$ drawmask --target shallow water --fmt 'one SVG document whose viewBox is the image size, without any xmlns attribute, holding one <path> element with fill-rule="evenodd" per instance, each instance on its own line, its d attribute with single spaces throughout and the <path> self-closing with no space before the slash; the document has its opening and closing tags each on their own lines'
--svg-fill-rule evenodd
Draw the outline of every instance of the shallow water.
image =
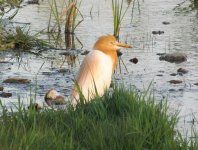
<svg viewBox="0 0 198 150">
<path fill-rule="evenodd" d="M 198 20 L 197 15 L 198 9 L 191 10 L 190 5 L 188 1 L 180 5 L 181 0 L 151 0 L 139 1 L 135 0 L 129 8 L 123 20 L 122 25 L 120 39 L 123 42 L 133 45 L 133 49 L 123 50 L 122 60 L 124 64 L 121 62 L 113 79 L 128 86 L 135 86 L 138 90 L 142 91 L 148 87 L 152 81 L 152 88 L 157 101 L 167 97 L 171 110 L 181 110 L 179 128 L 189 128 L 193 117 L 191 114 L 194 113 L 196 119 L 198 110 L 198 86 L 193 84 L 198 82 L 198 71 L 197 67 L 198 46 L 197 42 L 198 38 Z M 68 96 L 73 85 L 72 80 L 76 73 L 85 55 L 77 55 L 74 63 L 59 53 L 65 52 L 65 49 L 43 51 L 40 56 L 27 53 L 23 53 L 18 57 L 16 52 L 5 51 L 1 51 L 0 60 L 9 61 L 9 63 L 0 63 L 0 82 L 6 92 L 11 92 L 13 95 L 11 99 L 1 98 L 7 106 L 11 106 L 17 103 L 18 94 L 26 105 L 30 98 L 30 90 L 33 96 L 36 90 L 37 101 L 42 102 L 44 95 L 48 89 L 54 88 L 62 94 Z M 105 34 L 113 34 L 113 21 L 111 9 L 111 1 L 101 0 L 87 0 L 82 2 L 80 9 L 84 17 L 84 21 L 77 28 L 75 32 L 75 48 L 82 50 L 80 51 L 90 50 L 98 37 Z M 29 5 L 25 4 L 18 13 L 14 21 L 26 23 L 30 23 L 31 31 L 39 31 L 47 28 L 49 17 L 49 9 L 47 1 L 41 1 L 39 5 Z M 184 52 L 188 57 L 186 62 L 179 64 L 171 63 L 159 60 L 157 53 L 167 53 L 177 51 Z M 3 79 L 16 76 L 27 78 L 32 80 L 32 86 L 22 85 L 14 85 L 2 83 Z M 181 67 L 190 71 L 184 75 L 170 76 L 171 73 L 175 73 Z M 57 48 L 65 48 L 64 39 L 64 35 L 61 35 Z M 174 85 L 167 82 L 174 79 L 182 80 L 184 83 Z M 42 38 L 55 42 L 52 37 L 42 33 Z M 128 61 L 135 57 L 139 59 L 137 65 Z M 158 35 L 153 35 L 151 31 L 160 31 L 164 31 L 164 34 Z M 167 21 L 171 23 L 164 26 L 163 21 Z M 63 68 L 66 69 L 64 73 L 58 71 Z M 127 1 L 125 1 L 125 7 L 127 7 Z M 37 90 L 35 87 L 37 83 Z"/>
</svg>

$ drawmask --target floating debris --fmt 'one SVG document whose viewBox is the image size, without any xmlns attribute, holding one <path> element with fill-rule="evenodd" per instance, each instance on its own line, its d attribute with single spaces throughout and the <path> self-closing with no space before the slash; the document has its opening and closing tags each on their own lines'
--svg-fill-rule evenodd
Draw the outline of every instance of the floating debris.
<svg viewBox="0 0 198 150">
<path fill-rule="evenodd" d="M 162 77 L 164 75 L 162 74 L 157 74 L 156 76 Z"/>
<path fill-rule="evenodd" d="M 28 84 L 32 81 L 24 78 L 12 77 L 14 78 L 9 78 L 3 81 L 3 83 L 8 83 L 13 84 L 11 83 L 16 84 Z"/>
<path fill-rule="evenodd" d="M 169 25 L 171 23 L 167 21 L 163 21 L 162 24 L 167 25 Z"/>
<path fill-rule="evenodd" d="M 0 87 L 0 91 L 3 91 L 4 88 L 2 87 Z"/>
<path fill-rule="evenodd" d="M 155 55 L 157 55 L 161 56 L 167 54 L 165 53 L 158 53 Z"/>
<path fill-rule="evenodd" d="M 194 85 L 198 86 L 198 83 L 194 83 Z"/>
<path fill-rule="evenodd" d="M 9 63 L 13 64 L 13 63 L 8 61 L 0 60 L 0 64 L 5 64 Z"/>
<path fill-rule="evenodd" d="M 164 34 L 164 31 L 152 31 L 152 34 L 157 35 L 155 34 L 160 34 L 158 35 L 163 34 Z"/>
<path fill-rule="evenodd" d="M 0 97 L 7 98 L 12 97 L 12 93 L 2 92 L 1 94 L 0 92 Z"/>
<path fill-rule="evenodd" d="M 181 68 L 180 68 L 176 71 L 180 74 L 184 74 L 188 73 L 188 70 Z"/>
<path fill-rule="evenodd" d="M 26 2 L 28 3 L 26 4 L 39 4 L 39 0 L 30 0 Z"/>
<path fill-rule="evenodd" d="M 187 55 L 183 53 L 179 52 L 173 52 L 175 53 L 165 54 L 160 56 L 159 60 L 160 60 L 163 61 L 161 60 L 167 61 L 173 63 L 181 63 L 187 60 Z"/>
<path fill-rule="evenodd" d="M 60 68 L 62 69 L 57 70 L 59 74 L 60 73 L 66 73 L 70 72 L 70 69 Z"/>
<path fill-rule="evenodd" d="M 183 82 L 180 80 L 171 80 L 167 82 L 170 82 L 168 83 L 175 84 L 179 84 Z"/>
<path fill-rule="evenodd" d="M 170 76 L 176 76 L 178 74 L 174 73 L 171 73 Z"/>
<path fill-rule="evenodd" d="M 171 92 L 175 92 L 177 90 L 173 89 L 170 89 L 167 91 Z"/>
</svg>

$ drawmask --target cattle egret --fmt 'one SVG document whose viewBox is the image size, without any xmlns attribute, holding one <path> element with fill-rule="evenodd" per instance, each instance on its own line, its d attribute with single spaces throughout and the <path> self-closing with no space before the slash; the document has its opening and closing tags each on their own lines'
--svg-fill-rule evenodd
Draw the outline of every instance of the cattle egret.
<svg viewBox="0 0 198 150">
<path fill-rule="evenodd" d="M 117 56 L 117 50 L 121 48 L 131 48 L 131 46 L 118 42 L 114 36 L 110 35 L 104 35 L 106 36 L 101 36 L 96 42 L 93 48 L 93 50 L 89 53 L 87 55 L 84 59 L 81 65 L 78 73 L 75 79 L 75 84 L 71 94 L 71 101 L 72 105 L 76 105 L 79 100 L 80 94 L 81 93 L 82 93 L 86 101 L 90 101 L 97 94 L 101 97 L 108 88 L 109 88 L 111 81 L 112 75 L 116 67 L 118 57 Z"/>
</svg>

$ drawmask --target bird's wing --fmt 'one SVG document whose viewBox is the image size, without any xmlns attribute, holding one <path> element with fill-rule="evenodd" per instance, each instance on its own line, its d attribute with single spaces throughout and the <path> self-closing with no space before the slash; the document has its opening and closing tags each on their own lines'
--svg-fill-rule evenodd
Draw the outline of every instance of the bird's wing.
<svg viewBox="0 0 198 150">
<path fill-rule="evenodd" d="M 96 90 L 99 95 L 103 95 L 105 90 L 109 88 L 111 82 L 112 70 L 113 63 L 110 57 L 102 52 L 97 50 L 93 50 L 87 55 L 83 61 L 76 79 L 76 83 L 77 85 L 80 89 L 86 100 L 88 100 L 92 98 L 96 93 Z M 75 87 L 71 95 L 77 99 L 79 99 L 79 91 L 77 91 L 76 87 Z"/>
</svg>

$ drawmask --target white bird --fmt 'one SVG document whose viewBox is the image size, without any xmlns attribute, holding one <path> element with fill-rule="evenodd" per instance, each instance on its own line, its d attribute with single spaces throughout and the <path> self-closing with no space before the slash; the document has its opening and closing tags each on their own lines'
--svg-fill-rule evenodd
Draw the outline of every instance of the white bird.
<svg viewBox="0 0 198 150">
<path fill-rule="evenodd" d="M 116 67 L 118 57 L 117 56 L 117 50 L 121 48 L 131 48 L 131 46 L 118 42 L 114 36 L 110 35 L 105 35 L 107 36 L 101 36 L 96 42 L 94 46 L 92 51 L 85 57 L 80 67 L 80 69 L 75 79 L 75 84 L 72 91 L 71 96 L 71 101 L 72 105 L 76 105 L 79 100 L 79 96 L 81 92 L 82 93 L 86 101 L 90 101 L 97 94 L 101 97 L 108 88 L 109 88 L 111 81 L 112 75 Z"/>
</svg>

